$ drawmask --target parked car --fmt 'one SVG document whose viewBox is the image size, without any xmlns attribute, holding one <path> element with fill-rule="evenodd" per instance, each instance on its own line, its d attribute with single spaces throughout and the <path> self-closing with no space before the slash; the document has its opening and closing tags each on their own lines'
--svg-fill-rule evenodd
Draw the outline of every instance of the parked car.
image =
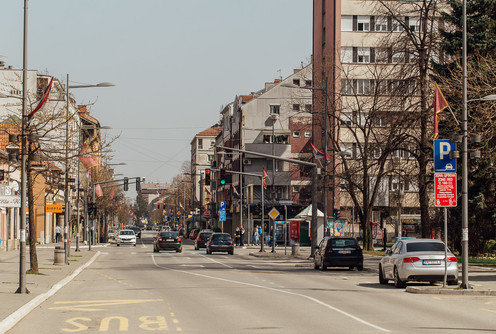
<svg viewBox="0 0 496 334">
<path fill-rule="evenodd" d="M 355 238 L 335 237 L 325 237 L 315 249 L 314 264 L 314 269 L 320 269 L 324 271 L 329 267 L 348 267 L 350 270 L 356 267 L 358 271 L 363 271 L 363 255 L 362 250 Z"/>
<path fill-rule="evenodd" d="M 389 280 L 394 280 L 395 287 L 400 288 L 404 288 L 409 281 L 427 281 L 433 283 L 437 281 L 443 281 L 445 269 L 445 246 L 442 241 L 434 239 L 405 239 L 397 241 L 381 260 L 379 266 L 379 284 L 388 284 Z M 458 266 L 457 259 L 448 249 L 447 256 L 447 281 L 448 285 L 458 285 Z"/>
<path fill-rule="evenodd" d="M 161 250 L 174 250 L 177 252 L 182 252 L 182 241 L 180 236 L 179 238 L 178 232 L 174 231 L 160 231 L 154 239 L 153 248 L 154 252 L 158 252 Z"/>
<path fill-rule="evenodd" d="M 199 250 L 201 248 L 206 248 L 206 243 L 209 239 L 213 232 L 213 231 L 208 230 L 210 231 L 201 231 L 199 232 L 197 237 L 195 240 L 194 248 L 195 250 Z"/>
<path fill-rule="evenodd" d="M 199 229 L 194 229 L 190 231 L 189 235 L 189 239 L 194 240 L 196 239 L 199 232 Z"/>
<path fill-rule="evenodd" d="M 206 244 L 206 253 L 211 254 L 214 252 L 226 252 L 231 255 L 235 254 L 234 253 L 234 247 L 232 238 L 230 234 L 226 233 L 212 233 L 209 239 Z"/>
<path fill-rule="evenodd" d="M 126 244 L 130 244 L 131 245 L 136 246 L 136 236 L 134 231 L 129 229 L 123 229 L 125 230 L 120 230 L 116 239 L 116 245 L 118 246 Z"/>
<path fill-rule="evenodd" d="M 134 231 L 137 238 L 141 239 L 141 229 L 139 227 L 133 226 L 129 226 L 126 228 Z"/>
</svg>

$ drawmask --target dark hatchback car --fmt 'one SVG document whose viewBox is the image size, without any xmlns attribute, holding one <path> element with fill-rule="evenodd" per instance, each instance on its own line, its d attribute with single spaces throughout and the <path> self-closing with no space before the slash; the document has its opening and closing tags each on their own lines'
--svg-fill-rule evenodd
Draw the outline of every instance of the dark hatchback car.
<svg viewBox="0 0 496 334">
<path fill-rule="evenodd" d="M 209 239 L 213 232 L 211 231 L 202 231 L 200 232 L 199 232 L 197 237 L 195 240 L 194 250 L 198 250 L 201 248 L 206 248 L 206 243 Z"/>
<path fill-rule="evenodd" d="M 134 226 L 129 226 L 125 229 L 129 229 L 134 231 L 137 238 L 141 239 L 141 228 Z"/>
<path fill-rule="evenodd" d="M 314 259 L 314 269 L 320 269 L 324 271 L 329 267 L 348 267 L 350 270 L 356 267 L 358 271 L 363 271 L 363 257 L 362 250 L 355 238 L 333 237 L 325 237 L 316 247 Z"/>
<path fill-rule="evenodd" d="M 174 250 L 177 252 L 182 252 L 182 240 L 179 236 L 177 231 L 163 231 L 158 233 L 154 239 L 153 248 L 154 252 L 158 252 L 161 250 Z"/>
<path fill-rule="evenodd" d="M 230 234 L 226 233 L 212 233 L 212 234 L 206 244 L 206 253 L 211 254 L 214 252 L 226 252 L 231 255 L 235 254 L 234 253 L 234 247 L 232 238 Z"/>
</svg>

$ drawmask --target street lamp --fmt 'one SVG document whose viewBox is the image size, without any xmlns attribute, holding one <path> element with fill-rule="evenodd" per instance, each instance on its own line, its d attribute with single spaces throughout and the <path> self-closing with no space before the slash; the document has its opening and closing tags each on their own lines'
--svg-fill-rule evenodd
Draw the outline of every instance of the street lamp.
<svg viewBox="0 0 496 334">
<path fill-rule="evenodd" d="M 65 264 L 69 264 L 68 261 L 68 255 L 69 249 L 67 245 L 69 218 L 69 154 L 69 119 L 70 121 L 69 112 L 69 106 L 70 102 L 69 93 L 69 89 L 81 88 L 102 87 L 111 87 L 115 85 L 107 82 L 103 82 L 98 84 L 92 85 L 77 85 L 69 86 L 69 74 L 67 74 L 66 89 L 66 137 L 65 158 L 65 162 L 64 203 L 65 207 L 64 220 L 64 236 Z M 79 224 L 79 221 L 76 223 Z"/>
</svg>

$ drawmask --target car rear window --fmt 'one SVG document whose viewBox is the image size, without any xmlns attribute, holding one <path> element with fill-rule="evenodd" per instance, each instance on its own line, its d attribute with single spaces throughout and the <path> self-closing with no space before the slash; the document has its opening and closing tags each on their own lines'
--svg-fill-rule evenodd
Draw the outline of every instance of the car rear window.
<svg viewBox="0 0 496 334">
<path fill-rule="evenodd" d="M 418 243 L 412 242 L 414 243 L 407 243 L 406 246 L 407 252 L 415 252 L 434 251 L 444 251 L 445 248 L 443 243 L 437 242 L 416 242 Z"/>
<path fill-rule="evenodd" d="M 178 237 L 178 233 L 176 232 L 161 232 L 160 235 L 161 237 L 170 238 L 176 238 Z"/>
<path fill-rule="evenodd" d="M 212 233 L 201 233 L 199 234 L 200 238 L 205 239 L 203 238 L 208 238 L 210 237 Z"/>
<path fill-rule="evenodd" d="M 132 231 L 128 230 L 130 231 L 123 230 L 125 231 L 120 231 L 119 234 L 122 235 L 135 235 L 134 231 Z"/>
<path fill-rule="evenodd" d="M 214 234 L 213 236 L 212 234 L 212 239 L 219 240 L 231 240 L 231 236 L 227 234 Z"/>
<path fill-rule="evenodd" d="M 328 242 L 331 247 L 356 247 L 356 240 L 354 239 L 329 239 L 329 242 Z"/>
</svg>

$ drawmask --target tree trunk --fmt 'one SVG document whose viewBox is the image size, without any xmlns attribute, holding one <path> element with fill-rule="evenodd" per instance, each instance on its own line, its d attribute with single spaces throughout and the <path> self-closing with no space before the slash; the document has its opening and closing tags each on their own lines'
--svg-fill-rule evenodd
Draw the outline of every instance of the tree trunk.
<svg viewBox="0 0 496 334">
<path fill-rule="evenodd" d="M 29 218 L 28 220 L 29 224 L 29 234 L 30 256 L 30 266 L 29 273 L 39 274 L 39 270 L 36 247 L 36 232 L 34 214 L 34 203 L 33 186 L 34 180 L 32 175 L 30 171 L 31 169 L 31 164 L 28 160 L 27 167 L 27 192 L 28 196 Z"/>
</svg>

